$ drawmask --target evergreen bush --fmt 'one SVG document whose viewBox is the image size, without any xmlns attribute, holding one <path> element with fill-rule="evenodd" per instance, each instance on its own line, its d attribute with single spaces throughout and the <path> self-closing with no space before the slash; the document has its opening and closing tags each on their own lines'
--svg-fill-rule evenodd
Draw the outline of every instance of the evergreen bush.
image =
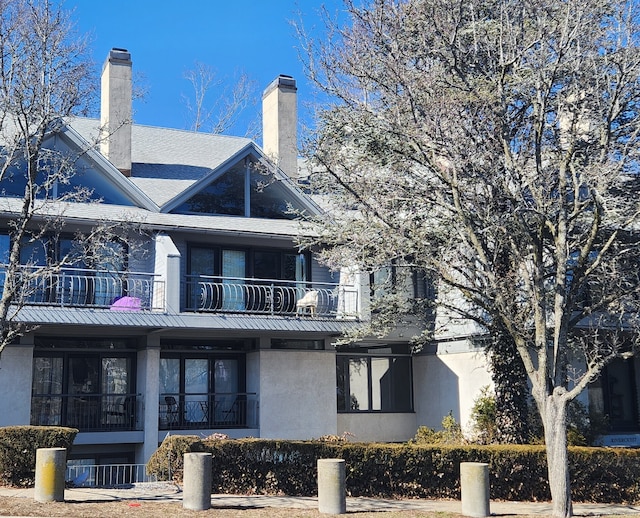
<svg viewBox="0 0 640 518">
<path fill-rule="evenodd" d="M 72 428 L 49 426 L 10 426 L 0 428 L 0 484 L 21 487 L 29 487 L 35 485 L 36 450 L 40 448 L 66 448 L 68 453 L 79 430 Z"/>
<path fill-rule="evenodd" d="M 284 441 L 257 439 L 227 440 L 174 436 L 167 439 L 154 457 L 155 467 L 164 462 L 165 468 L 153 470 L 150 462 L 147 470 L 161 477 L 168 474 L 167 459 L 172 459 L 171 474 L 180 481 L 182 461 L 177 455 L 178 450 L 212 452 L 212 492 L 239 494 L 266 494 L 300 496 L 313 496 L 317 494 L 317 459 L 340 458 L 345 459 L 347 495 L 352 496 L 395 498 L 460 499 L 460 462 L 485 462 L 489 464 L 491 499 L 520 501 L 545 501 L 550 499 L 544 445 L 461 445 L 404 443 L 397 444 L 356 443 L 341 441 Z M 640 471 L 640 450 L 571 447 L 569 453 L 572 490 L 576 501 L 623 503 L 640 503 L 640 482 L 636 474 Z"/>
</svg>

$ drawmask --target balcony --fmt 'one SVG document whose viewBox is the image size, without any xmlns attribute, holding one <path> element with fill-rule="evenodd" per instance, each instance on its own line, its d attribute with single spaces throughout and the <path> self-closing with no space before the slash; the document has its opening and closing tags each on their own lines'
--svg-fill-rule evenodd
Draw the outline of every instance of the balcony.
<svg viewBox="0 0 640 518">
<path fill-rule="evenodd" d="M 26 304 L 65 307 L 80 307 L 114 309 L 123 309 L 135 311 L 163 310 L 164 283 L 151 273 L 130 272 L 68 268 L 53 272 L 50 268 L 23 266 L 20 271 L 21 277 L 18 281 L 22 289 L 22 299 Z M 6 272 L 4 267 L 0 272 L 0 287 L 4 282 Z"/>
<path fill-rule="evenodd" d="M 141 396 L 134 394 L 90 394 L 79 393 L 75 394 L 45 394 L 33 395 L 31 399 L 31 425 L 52 426 L 64 426 L 76 428 L 83 432 L 112 431 L 129 431 L 141 429 L 140 416 Z"/>
<path fill-rule="evenodd" d="M 159 411 L 159 430 L 209 429 L 232 428 L 256 428 L 258 424 L 258 398 L 256 393 L 217 393 L 213 394 L 201 393 L 174 393 L 161 395 Z"/>
<path fill-rule="evenodd" d="M 186 285 L 186 298 L 185 311 L 192 312 L 240 313 L 288 316 L 297 316 L 306 315 L 325 318 L 355 318 L 357 309 L 357 291 L 355 286 L 330 283 L 306 282 L 266 279 L 206 276 L 187 276 Z"/>
</svg>

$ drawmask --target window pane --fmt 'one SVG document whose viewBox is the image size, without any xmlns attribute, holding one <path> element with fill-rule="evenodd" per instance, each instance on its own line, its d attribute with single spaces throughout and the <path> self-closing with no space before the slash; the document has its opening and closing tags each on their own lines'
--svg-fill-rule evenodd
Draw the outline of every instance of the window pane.
<svg viewBox="0 0 640 518">
<path fill-rule="evenodd" d="M 389 398 L 390 386 L 389 362 L 389 358 L 371 358 L 372 405 L 371 410 L 389 410 Z M 383 402 L 383 397 L 385 401 Z"/>
<path fill-rule="evenodd" d="M 246 265 L 245 252 L 236 250 L 223 250 L 222 255 L 223 293 L 223 309 L 232 311 L 245 309 L 245 303 L 244 278 L 246 274 Z"/>
<path fill-rule="evenodd" d="M 209 361 L 206 359 L 185 359 L 185 413 L 187 421 L 192 422 L 205 422 L 209 388 Z"/>
<path fill-rule="evenodd" d="M 176 209 L 176 213 L 195 213 L 218 214 L 243 216 L 245 212 L 245 178 L 244 167 L 238 167 L 227 172 L 213 182 L 186 202 Z"/>
<path fill-rule="evenodd" d="M 392 268 L 384 267 L 372 273 L 370 277 L 371 289 L 371 294 L 373 298 L 380 298 L 384 296 L 388 293 L 391 286 L 392 278 Z"/>
<path fill-rule="evenodd" d="M 98 424 L 99 409 L 100 377 L 101 366 L 99 357 L 69 358 L 68 392 L 75 397 L 69 397 L 67 408 L 67 423 L 80 429 L 95 428 Z"/>
<path fill-rule="evenodd" d="M 33 365 L 32 390 L 33 397 L 31 407 L 31 424 L 36 425 L 60 425 L 62 413 L 62 397 L 56 397 L 55 394 L 62 394 L 63 386 L 63 361 L 62 357 L 35 357 Z"/>
<path fill-rule="evenodd" d="M 239 410 L 237 399 L 238 399 L 238 360 L 232 359 L 216 359 L 214 366 L 215 415 L 214 418 L 216 423 L 222 424 L 235 422 L 237 418 L 237 413 Z"/>
<path fill-rule="evenodd" d="M 610 424 L 612 430 L 617 431 L 633 430 L 637 425 L 637 406 L 634 387 L 635 385 L 633 364 L 632 360 L 615 359 L 606 368 L 606 375 L 603 379 L 606 384 L 605 388 L 606 402 L 606 408 Z"/>
<path fill-rule="evenodd" d="M 280 279 L 279 256 L 278 252 L 266 251 L 255 251 L 253 255 L 254 257 L 253 266 L 254 270 L 253 274 L 256 278 L 267 279 Z"/>
<path fill-rule="evenodd" d="M 160 370 L 159 374 L 160 378 L 160 388 L 161 396 L 165 394 L 178 394 L 180 390 L 180 360 L 177 358 L 160 358 Z"/>
<path fill-rule="evenodd" d="M 388 410 L 399 412 L 409 412 L 413 410 L 412 387 L 412 365 L 410 357 L 397 357 L 390 360 L 390 389 L 388 401 L 389 406 Z M 387 410 L 384 406 L 385 399 L 383 397 L 383 406 L 382 411 Z"/>
<path fill-rule="evenodd" d="M 23 244 L 20 254 L 20 260 L 21 264 L 29 264 L 39 266 L 43 266 L 47 264 L 47 242 L 40 240 Z"/>
<path fill-rule="evenodd" d="M 250 194 L 251 208 L 251 217 L 260 218 L 285 219 L 295 219 L 297 215 L 289 212 L 290 208 L 299 211 L 303 211 L 303 206 L 292 197 L 284 186 L 279 182 L 275 181 L 271 181 L 269 177 L 254 171 L 251 176 L 251 189 Z"/>
<path fill-rule="evenodd" d="M 218 263 L 217 256 L 218 252 L 215 248 L 191 247 L 189 251 L 189 258 L 188 273 L 190 276 L 187 288 L 187 307 L 190 309 L 198 309 L 203 308 L 210 309 L 215 308 L 219 298 L 219 294 L 215 287 L 214 279 L 199 279 L 198 276 L 214 276 L 217 272 Z"/>
<path fill-rule="evenodd" d="M 8 234 L 0 234 L 0 263 L 5 264 L 9 261 L 10 248 L 10 239 Z"/>
<path fill-rule="evenodd" d="M 349 361 L 349 406 L 350 410 L 370 410 L 369 398 L 368 377 L 368 364 L 367 359 L 363 358 L 356 359 L 352 358 Z"/>
<path fill-rule="evenodd" d="M 130 392 L 129 385 L 129 378 L 130 364 L 131 360 L 128 358 L 102 358 L 102 392 L 106 394 L 126 394 Z"/>
<path fill-rule="evenodd" d="M 217 262 L 216 257 L 216 250 L 211 248 L 191 247 L 190 250 L 190 254 L 189 273 L 192 275 L 215 275 L 216 271 L 215 266 Z"/>
</svg>

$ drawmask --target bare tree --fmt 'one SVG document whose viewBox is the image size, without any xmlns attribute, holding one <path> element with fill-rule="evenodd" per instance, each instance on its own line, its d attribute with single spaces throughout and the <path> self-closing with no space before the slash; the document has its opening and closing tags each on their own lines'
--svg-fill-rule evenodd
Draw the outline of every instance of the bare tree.
<svg viewBox="0 0 640 518">
<path fill-rule="evenodd" d="M 356 264 L 368 270 L 399 262 L 430 271 L 439 282 L 438 312 L 474 321 L 484 330 L 499 329 L 513 341 L 522 360 L 544 428 L 554 517 L 572 515 L 567 454 L 566 407 L 614 358 L 632 354 L 639 342 L 638 312 L 640 243 L 638 239 L 638 180 L 640 64 L 638 3 L 624 0 L 553 0 L 522 2 L 511 0 L 374 0 L 357 3 L 347 0 L 348 24 L 338 25 L 327 15 L 327 41 L 306 41 L 310 77 L 335 101 L 320 111 L 317 133 L 311 137 L 309 152 L 326 173 L 317 175 L 316 189 L 330 193 L 338 209 L 334 221 L 319 227 L 319 240 L 326 244 L 324 260 L 331 265 Z"/>
<path fill-rule="evenodd" d="M 77 160 L 93 146 L 72 152 L 61 151 L 53 143 L 52 136 L 62 128 L 65 117 L 84 114 L 93 98 L 96 81 L 92 74 L 93 65 L 88 58 L 85 38 L 75 36 L 69 13 L 48 0 L 5 0 L 0 2 L 0 185 L 2 204 L 0 210 L 8 222 L 10 242 L 7 257 L 2 257 L 2 294 L 0 298 L 0 351 L 29 329 L 19 322 L 19 312 L 42 283 L 66 266 L 72 266 L 80 261 L 89 262 L 114 251 L 108 244 L 121 232 L 127 233 L 122 225 L 98 222 L 86 231 L 70 227 L 65 217 L 65 207 L 78 202 L 85 203 L 95 198 L 89 188 L 75 187 L 72 181 L 77 172 Z M 57 239 L 62 232 L 75 234 L 74 245 L 44 266 L 34 264 L 31 252 L 37 253 Z"/>
<path fill-rule="evenodd" d="M 190 118 L 190 129 L 194 131 L 205 131 L 216 134 L 221 134 L 234 127 L 245 112 L 254 103 L 256 84 L 245 73 L 241 73 L 232 81 L 223 78 L 219 78 L 213 68 L 201 62 L 196 62 L 193 69 L 188 70 L 184 75 L 193 88 L 193 98 L 183 94 L 183 99 Z M 251 121 L 246 130 L 246 136 L 255 136 L 257 125 L 256 121 Z"/>
</svg>

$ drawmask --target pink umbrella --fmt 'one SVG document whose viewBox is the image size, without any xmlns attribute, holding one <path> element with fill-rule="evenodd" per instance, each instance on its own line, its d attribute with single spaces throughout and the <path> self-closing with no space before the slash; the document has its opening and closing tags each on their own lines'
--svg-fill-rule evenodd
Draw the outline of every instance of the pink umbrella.
<svg viewBox="0 0 640 518">
<path fill-rule="evenodd" d="M 137 297 L 123 296 L 118 299 L 112 303 L 110 309 L 116 311 L 141 311 L 142 307 L 142 303 L 141 299 Z"/>
</svg>

